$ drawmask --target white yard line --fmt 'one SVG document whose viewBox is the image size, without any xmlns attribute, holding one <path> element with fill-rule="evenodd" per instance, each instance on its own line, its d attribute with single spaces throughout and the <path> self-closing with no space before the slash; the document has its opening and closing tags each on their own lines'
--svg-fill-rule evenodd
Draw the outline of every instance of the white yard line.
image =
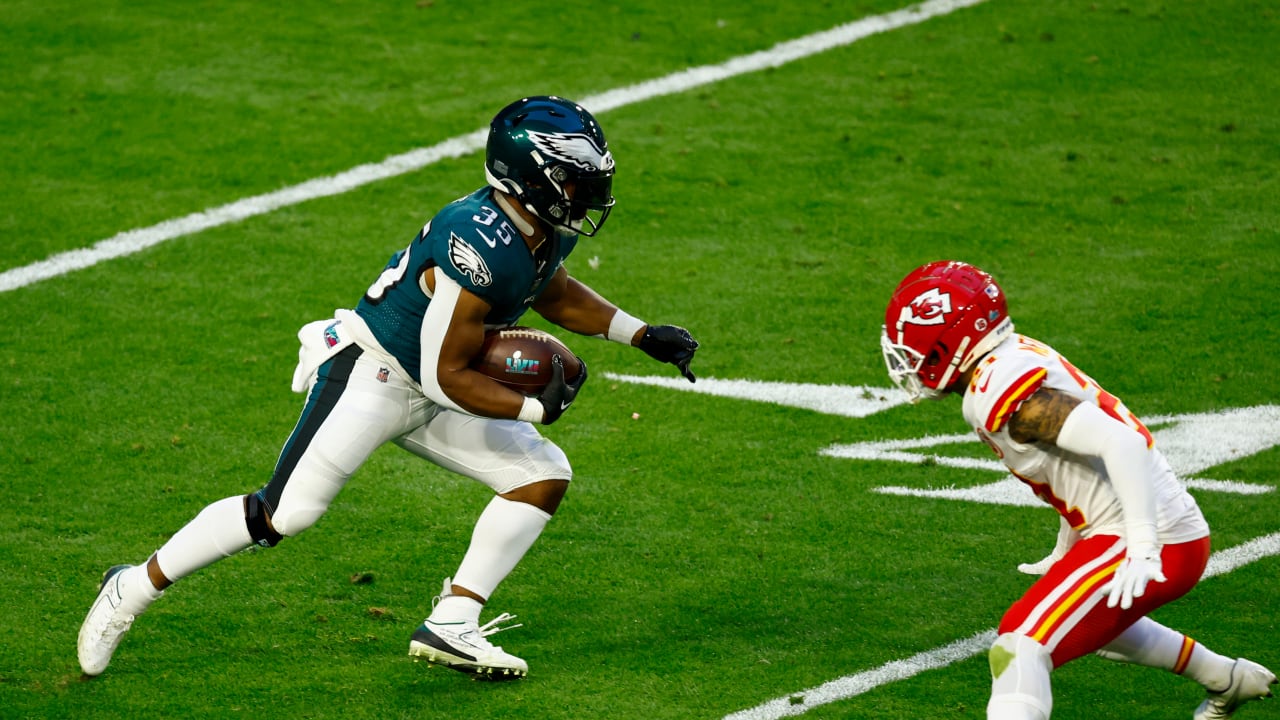
<svg viewBox="0 0 1280 720">
<path fill-rule="evenodd" d="M 977 634 L 905 659 L 893 661 L 874 669 L 836 679 L 813 688 L 802 690 L 726 716 L 723 720 L 770 720 L 801 715 L 819 706 L 854 697 L 884 685 L 909 678 L 927 670 L 935 669 L 968 659 L 986 651 L 996 636 L 995 629 L 987 629 Z M 1224 574 L 1255 561 L 1280 554 L 1280 533 L 1273 533 L 1213 554 L 1203 578 Z"/>
<path fill-rule="evenodd" d="M 0 273 L 0 292 L 12 290 L 141 251 L 160 243 L 319 198 L 340 194 L 373 182 L 405 174 L 446 159 L 464 156 L 484 147 L 488 128 L 483 129 L 373 163 L 361 165 L 336 175 L 314 179 L 267 194 L 255 196 L 147 227 L 123 232 L 89 247 L 63 252 L 37 262 Z M 871 35 L 914 24 L 960 9 L 982 3 L 986 0 L 933 0 L 886 14 L 861 19 L 821 32 L 778 44 L 770 49 L 738 57 L 720 64 L 690 68 L 670 75 L 579 99 L 584 106 L 598 114 L 619 107 L 688 90 L 739 75 L 777 66 L 859 41 Z"/>
<path fill-rule="evenodd" d="M 923 671 L 942 667 L 967 659 L 986 650 L 995 639 L 995 630 L 987 630 L 968 638 L 901 660 L 893 661 L 872 670 L 839 678 L 822 685 L 769 701 L 761 705 L 726 716 L 724 720 L 768 720 L 799 715 L 819 706 L 860 695 L 882 685 L 909 678 Z"/>
<path fill-rule="evenodd" d="M 604 373 L 606 379 L 658 387 L 669 390 L 770 403 L 781 406 L 807 409 L 830 415 L 862 418 L 906 403 L 905 393 L 880 387 L 758 381 L 700 377 L 695 385 L 679 376 L 641 376 L 612 373 Z M 977 443 L 976 435 L 965 435 L 963 440 Z"/>
</svg>

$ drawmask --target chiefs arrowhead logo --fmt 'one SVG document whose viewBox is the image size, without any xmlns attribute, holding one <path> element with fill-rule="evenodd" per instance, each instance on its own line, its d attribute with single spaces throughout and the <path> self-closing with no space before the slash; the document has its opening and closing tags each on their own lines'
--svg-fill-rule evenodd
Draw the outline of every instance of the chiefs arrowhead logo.
<svg viewBox="0 0 1280 720">
<path fill-rule="evenodd" d="M 937 288 L 933 288 L 917 296 L 909 303 L 903 307 L 899 318 L 900 322 L 921 325 L 938 325 L 944 323 L 946 315 L 952 311 L 950 295 Z"/>
</svg>

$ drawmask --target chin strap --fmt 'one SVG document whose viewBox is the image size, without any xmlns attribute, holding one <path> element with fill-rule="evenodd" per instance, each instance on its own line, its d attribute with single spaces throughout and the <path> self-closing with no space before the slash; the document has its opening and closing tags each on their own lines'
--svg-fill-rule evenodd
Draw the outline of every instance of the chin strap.
<svg viewBox="0 0 1280 720">
<path fill-rule="evenodd" d="M 957 371 L 963 372 L 962 363 L 971 340 L 970 336 L 965 336 L 953 356 L 951 361 L 948 365 L 947 370 L 939 381 L 936 389 L 939 391 L 945 391 L 950 384 Z"/>
<path fill-rule="evenodd" d="M 537 233 L 537 229 L 526 219 L 523 214 L 517 206 L 506 192 L 500 191 L 494 194 L 498 203 L 516 226 L 517 230 L 527 237 L 532 237 Z"/>
</svg>

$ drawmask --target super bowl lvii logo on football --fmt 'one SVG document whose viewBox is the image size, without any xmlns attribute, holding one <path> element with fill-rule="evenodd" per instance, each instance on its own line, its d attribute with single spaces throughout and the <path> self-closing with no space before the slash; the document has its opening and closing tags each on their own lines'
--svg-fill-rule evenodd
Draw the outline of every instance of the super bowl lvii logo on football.
<svg viewBox="0 0 1280 720">
<path fill-rule="evenodd" d="M 514 374 L 536 375 L 539 371 L 540 364 L 538 360 L 521 358 L 520 353 L 516 352 L 511 356 L 506 358 L 506 372 Z"/>
</svg>

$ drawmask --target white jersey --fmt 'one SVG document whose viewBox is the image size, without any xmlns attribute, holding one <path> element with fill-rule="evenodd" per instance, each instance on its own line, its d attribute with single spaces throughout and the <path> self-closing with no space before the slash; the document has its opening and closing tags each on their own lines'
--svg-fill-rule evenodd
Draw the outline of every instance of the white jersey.
<svg viewBox="0 0 1280 720">
<path fill-rule="evenodd" d="M 1174 474 L 1146 427 L 1117 399 L 1047 345 L 1028 337 L 1014 334 L 986 355 L 979 363 L 963 396 L 963 417 L 1017 478 L 1028 484 L 1037 496 L 1056 509 L 1081 536 L 1108 535 L 1125 536 L 1123 509 L 1100 458 L 1077 455 L 1047 443 L 1022 444 L 1009 437 L 1007 421 L 1028 397 L 1044 386 L 1092 404 L 1144 436 L 1149 447 L 1147 477 L 1154 490 L 1158 539 L 1163 544 L 1177 544 L 1208 536 L 1209 528 L 1195 501 Z"/>
</svg>

